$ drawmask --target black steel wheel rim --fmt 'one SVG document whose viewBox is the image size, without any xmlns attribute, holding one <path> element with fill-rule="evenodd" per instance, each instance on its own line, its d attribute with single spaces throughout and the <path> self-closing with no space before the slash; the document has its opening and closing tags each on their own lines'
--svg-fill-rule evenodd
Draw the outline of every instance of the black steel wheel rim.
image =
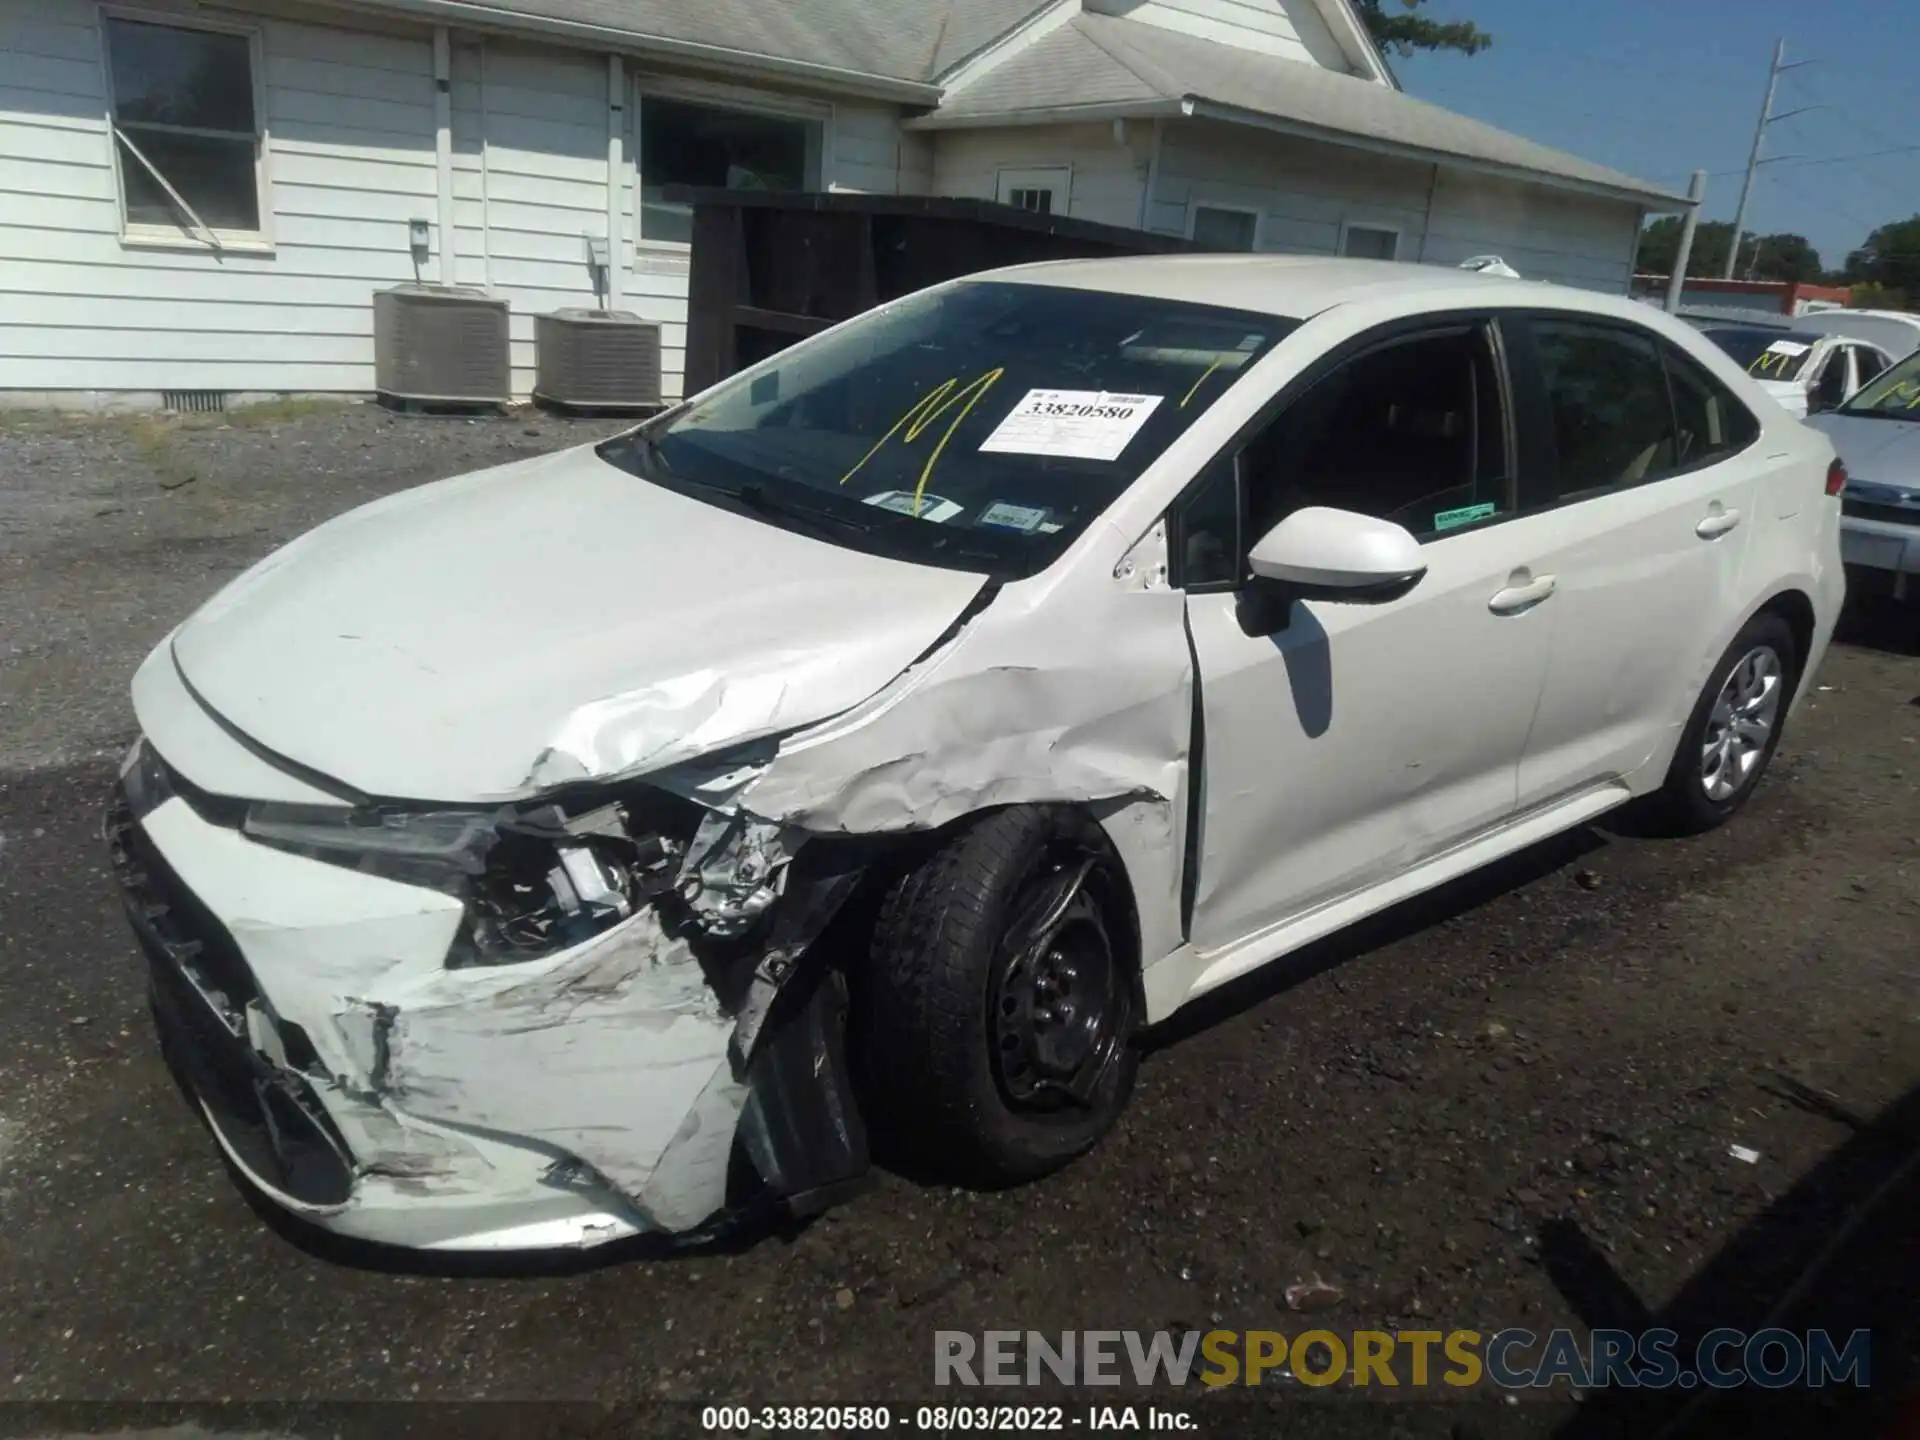
<svg viewBox="0 0 1920 1440">
<path fill-rule="evenodd" d="M 1046 1114 L 1087 1110 L 1098 1102 L 1105 1080 L 1125 1046 L 1132 1006 L 1132 992 L 1114 949 L 1102 901 L 1105 875 L 1095 859 L 1064 848 L 1050 855 L 1022 887 L 997 955 L 988 997 L 990 1051 L 995 1081 L 1011 1109 Z"/>
</svg>

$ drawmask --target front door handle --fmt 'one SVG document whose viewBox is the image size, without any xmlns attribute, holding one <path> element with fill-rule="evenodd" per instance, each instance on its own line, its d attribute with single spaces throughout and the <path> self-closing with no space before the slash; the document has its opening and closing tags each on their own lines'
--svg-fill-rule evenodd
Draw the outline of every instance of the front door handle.
<svg viewBox="0 0 1920 1440">
<path fill-rule="evenodd" d="M 1741 515 L 1738 510 L 1730 509 L 1722 510 L 1717 508 L 1695 526 L 1695 534 L 1703 539 L 1715 539 L 1731 531 L 1740 523 Z"/>
<path fill-rule="evenodd" d="M 1542 575 L 1525 584 L 1503 588 L 1488 601 L 1489 610 L 1498 615 L 1510 615 L 1520 613 L 1547 599 L 1555 592 L 1557 581 L 1554 575 Z"/>
</svg>

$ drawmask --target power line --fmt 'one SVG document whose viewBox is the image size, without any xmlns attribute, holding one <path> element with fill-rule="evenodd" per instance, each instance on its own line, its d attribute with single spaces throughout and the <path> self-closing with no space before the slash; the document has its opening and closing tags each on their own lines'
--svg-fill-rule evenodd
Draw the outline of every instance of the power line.
<svg viewBox="0 0 1920 1440">
<path fill-rule="evenodd" d="M 1770 169 L 1788 169 L 1831 164 L 1851 163 L 1857 161 L 1920 152 L 1920 144 L 1870 151 L 1828 156 L 1800 157 L 1780 157 L 1773 159 L 1763 159 L 1759 162 L 1762 167 Z M 1744 168 L 1709 172 L 1710 178 L 1724 178 L 1745 173 Z M 1668 179 L 1691 172 L 1670 171 L 1658 173 L 1654 178 Z"/>
<path fill-rule="evenodd" d="M 1815 102 L 1834 116 L 1845 120 L 1851 129 L 1860 133 L 1867 134 L 1883 131 L 1887 128 L 1886 121 L 1871 122 L 1862 118 L 1844 104 L 1827 100 L 1824 95 L 1807 84 L 1803 76 L 1794 75 L 1787 77 L 1810 101 Z"/>
<path fill-rule="evenodd" d="M 1920 150 L 1920 145 L 1906 145 L 1884 149 L 1831 156 L 1783 158 L 1775 161 L 1761 163 L 1778 165 L 1784 168 L 1798 168 L 1810 165 L 1845 163 L 1900 154 L 1909 154 Z"/>
<path fill-rule="evenodd" d="M 1783 178 L 1779 182 L 1783 188 L 1800 197 L 1803 202 L 1819 208 L 1830 210 L 1838 213 L 1843 217 L 1862 227 L 1869 234 L 1876 226 L 1874 222 L 1867 221 L 1856 212 L 1829 199 L 1821 199 L 1813 196 L 1790 181 Z"/>
</svg>

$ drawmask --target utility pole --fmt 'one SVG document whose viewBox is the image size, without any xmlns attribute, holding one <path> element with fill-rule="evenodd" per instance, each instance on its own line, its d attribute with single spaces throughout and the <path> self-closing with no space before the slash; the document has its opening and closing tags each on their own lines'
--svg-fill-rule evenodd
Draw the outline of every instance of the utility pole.
<svg viewBox="0 0 1920 1440">
<path fill-rule="evenodd" d="M 1664 307 L 1668 313 L 1676 313 L 1680 307 L 1684 285 L 1700 213 L 1705 197 L 1707 174 L 1704 170 L 1694 170 L 1688 190 L 1689 204 L 1684 216 L 1680 240 L 1669 278 Z"/>
<path fill-rule="evenodd" d="M 1771 123 L 1822 106 L 1808 106 L 1778 115 L 1772 112 L 1779 76 L 1785 71 L 1811 62 L 1784 63 L 1785 42 L 1783 38 L 1777 41 L 1763 105 L 1755 133 L 1749 160 L 1733 222 L 1733 231 L 1722 278 L 1732 279 L 1736 268 L 1743 225 L 1757 169 L 1763 162 L 1761 157 L 1767 126 Z"/>
</svg>

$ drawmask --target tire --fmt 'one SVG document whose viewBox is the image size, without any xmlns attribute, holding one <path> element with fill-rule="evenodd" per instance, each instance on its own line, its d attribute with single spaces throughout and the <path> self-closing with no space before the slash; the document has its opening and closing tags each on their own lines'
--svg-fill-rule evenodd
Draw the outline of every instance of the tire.
<svg viewBox="0 0 1920 1440">
<path fill-rule="evenodd" d="M 1065 807 L 1017 807 L 991 813 L 962 830 L 894 883 L 882 903 L 855 997 L 865 1101 L 884 1157 L 932 1180 L 988 1187 L 1027 1181 L 1057 1170 L 1091 1148 L 1116 1121 L 1131 1092 L 1139 1058 L 1132 1042 L 1142 1008 L 1124 878 L 1097 824 Z"/>
<path fill-rule="evenodd" d="M 1699 834 L 1725 823 L 1747 802 L 1773 757 L 1799 677 L 1800 656 L 1793 632 L 1779 615 L 1765 611 L 1749 620 L 1714 667 L 1684 729 L 1663 789 L 1649 797 L 1648 813 L 1658 827 L 1674 834 Z M 1764 720 L 1764 735 L 1751 725 L 1729 725 L 1728 707 L 1754 722 Z"/>
</svg>

